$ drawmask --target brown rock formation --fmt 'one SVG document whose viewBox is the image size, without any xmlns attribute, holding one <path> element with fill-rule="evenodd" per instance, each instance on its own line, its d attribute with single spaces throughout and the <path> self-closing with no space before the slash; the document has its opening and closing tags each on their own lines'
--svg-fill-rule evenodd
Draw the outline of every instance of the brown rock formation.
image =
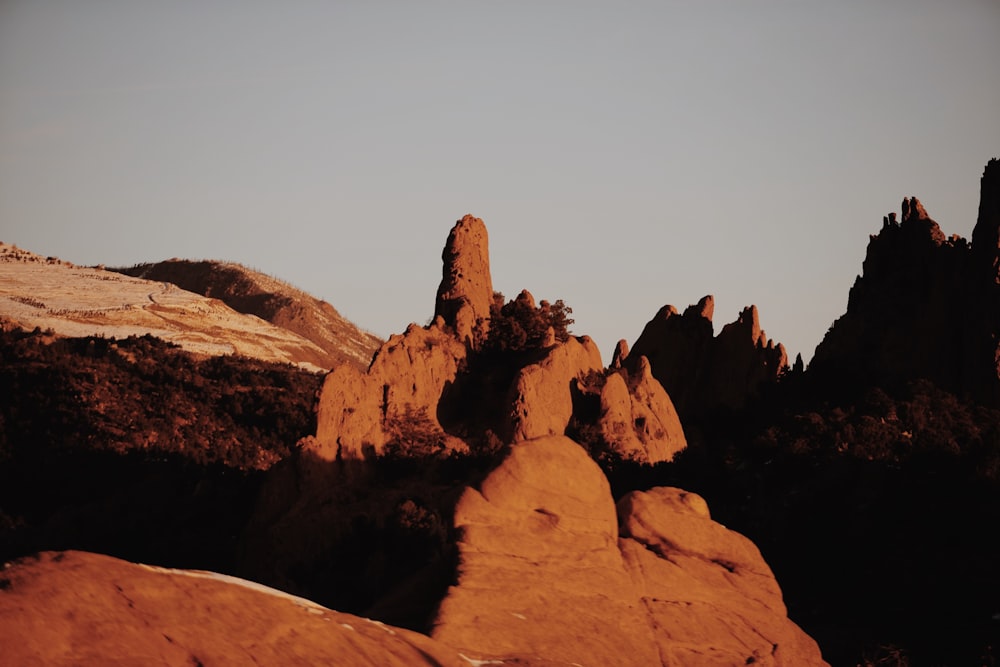
<svg viewBox="0 0 1000 667">
<path fill-rule="evenodd" d="M 488 235 L 483 220 L 467 215 L 456 223 L 450 233 L 442 255 L 443 265 L 443 277 L 438 289 L 434 317 L 442 317 L 446 325 L 453 328 L 459 340 L 474 346 L 487 332 L 493 293 L 488 250 Z"/>
<path fill-rule="evenodd" d="M 351 367 L 339 367 L 325 379 L 317 407 L 317 435 L 308 447 L 323 460 L 354 459 L 381 454 L 387 444 L 400 433 L 393 431 L 393 425 L 416 418 L 425 421 L 428 427 L 443 432 L 437 417 L 438 403 L 446 385 L 454 381 L 467 352 L 466 346 L 456 340 L 438 319 L 427 328 L 411 325 L 404 334 L 392 336 L 376 353 L 367 372 L 362 373 Z"/>
<path fill-rule="evenodd" d="M 884 218 L 880 232 L 870 238 L 862 273 L 852 287 L 846 313 L 834 323 L 816 351 L 808 373 L 821 382 L 891 386 L 921 378 L 930 380 L 945 390 L 995 405 L 1000 399 L 1000 382 L 998 378 L 998 334 L 1000 330 L 1000 290 L 997 280 L 1000 226 L 1000 162 L 994 159 L 988 164 L 983 175 L 979 219 L 974 230 L 972 247 L 958 235 L 948 239 L 916 198 L 904 198 L 900 223 L 892 213 Z"/>
<path fill-rule="evenodd" d="M 637 369 L 633 372 L 621 370 L 609 374 L 600 395 L 601 415 L 598 423 L 604 440 L 615 455 L 621 459 L 653 464 L 672 460 L 676 454 L 686 448 L 687 443 L 681 423 L 673 404 L 663 387 L 652 375 L 651 368 L 645 357 L 640 357 Z"/>
<path fill-rule="evenodd" d="M 551 348 L 542 360 L 521 369 L 512 386 L 510 399 L 511 441 L 516 442 L 551 435 L 564 435 L 573 412 L 571 385 L 578 377 L 603 368 L 598 348 L 589 337 L 579 338 L 572 338 Z"/>
<path fill-rule="evenodd" d="M 629 494 L 617 503 L 621 535 L 620 545 L 626 565 L 654 627 L 658 650 L 664 665 L 824 665 L 816 643 L 788 618 L 779 586 L 755 545 L 748 539 L 711 520 L 707 505 L 701 497 L 675 488 L 661 487 Z"/>
<path fill-rule="evenodd" d="M 447 665 L 455 667 L 470 664 L 456 653 L 419 634 L 339 612 L 246 581 L 205 572 L 163 569 L 134 564 L 101 555 L 73 551 L 43 553 L 8 566 L 0 573 L 0 662 L 6 665 L 87 666 L 126 665 L 369 665 Z"/>
<path fill-rule="evenodd" d="M 713 337 L 714 300 L 710 294 L 680 314 L 672 305 L 664 306 L 646 326 L 623 364 L 632 371 L 638 368 L 641 356 L 648 359 L 653 375 L 664 387 L 682 416 L 700 416 L 717 407 L 736 409 L 743 407 L 749 399 L 757 395 L 762 384 L 775 381 L 787 368 L 787 355 L 783 346 L 768 339 L 760 326 L 756 306 L 750 306 L 743 311 L 735 322 L 726 325 L 717 337 Z"/>
<path fill-rule="evenodd" d="M 506 460 L 483 480 L 479 490 L 467 489 L 455 510 L 455 525 L 459 530 L 460 577 L 441 605 L 432 637 L 472 658 L 517 661 L 528 664 L 675 665 L 733 664 L 824 665 L 815 644 L 787 619 L 776 582 L 751 542 L 711 521 L 703 499 L 671 488 L 628 496 L 619 506 L 620 536 L 608 482 L 582 448 L 566 438 L 556 436 L 514 444 Z"/>
</svg>

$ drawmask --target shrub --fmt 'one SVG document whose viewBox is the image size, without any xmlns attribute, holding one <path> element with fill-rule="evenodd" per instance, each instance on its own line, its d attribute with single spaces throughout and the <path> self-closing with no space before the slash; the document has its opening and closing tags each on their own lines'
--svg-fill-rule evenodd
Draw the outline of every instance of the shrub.
<svg viewBox="0 0 1000 667">
<path fill-rule="evenodd" d="M 504 303 L 504 294 L 495 291 L 490 311 L 491 315 L 489 334 L 483 346 L 485 350 L 499 352 L 519 352 L 543 347 L 550 327 L 553 331 L 556 340 L 562 342 L 568 340 L 570 334 L 568 328 L 574 321 L 569 315 L 573 312 L 561 299 L 551 303 L 544 300 L 536 307 L 533 299 L 527 291 L 522 291 L 516 299 Z"/>
</svg>

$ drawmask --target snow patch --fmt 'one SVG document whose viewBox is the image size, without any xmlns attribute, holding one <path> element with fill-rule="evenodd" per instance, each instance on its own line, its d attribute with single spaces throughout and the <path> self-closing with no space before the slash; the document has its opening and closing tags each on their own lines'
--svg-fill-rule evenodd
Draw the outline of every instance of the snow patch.
<svg viewBox="0 0 1000 667">
<path fill-rule="evenodd" d="M 482 667 L 486 665 L 490 665 L 505 664 L 503 660 L 486 660 L 474 659 L 467 656 L 459 652 L 459 657 L 463 659 L 467 662 L 474 667 Z"/>
<path fill-rule="evenodd" d="M 333 611 L 312 601 L 258 583 L 232 576 L 208 571 L 175 569 L 139 564 L 140 567 L 153 572 L 178 576 L 184 576 L 218 581 L 248 589 L 275 597 L 286 599 L 311 613 L 325 614 Z"/>
</svg>

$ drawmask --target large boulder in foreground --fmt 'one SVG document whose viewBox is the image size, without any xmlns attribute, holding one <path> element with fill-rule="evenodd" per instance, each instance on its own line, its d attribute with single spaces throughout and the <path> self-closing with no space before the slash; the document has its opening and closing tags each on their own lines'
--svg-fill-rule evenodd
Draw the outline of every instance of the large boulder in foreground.
<svg viewBox="0 0 1000 667">
<path fill-rule="evenodd" d="M 0 662 L 6 665 L 34 665 L 78 667 L 117 665 L 225 666 L 264 665 L 378 665 L 405 667 L 424 665 L 469 666 L 459 655 L 423 635 L 329 609 L 244 580 L 206 572 L 165 569 L 133 564 L 103 555 L 73 552 L 46 552 L 9 565 L 0 574 Z"/>
<path fill-rule="evenodd" d="M 553 436 L 513 444 L 506 459 L 476 489 L 468 488 L 456 507 L 454 521 L 459 534 L 459 578 L 442 603 L 431 636 L 474 659 L 512 661 L 517 664 L 684 665 L 824 665 L 817 644 L 788 619 L 777 583 L 752 542 L 712 521 L 702 498 L 676 489 L 656 489 L 624 498 L 616 510 L 606 478 L 581 447 L 566 437 Z"/>
<path fill-rule="evenodd" d="M 620 545 L 627 567 L 655 631 L 656 642 L 664 665 L 824 665 L 816 642 L 789 620 L 778 583 L 755 545 L 749 539 L 711 520 L 707 504 L 700 496 L 676 488 L 660 487 L 627 495 L 618 504 L 621 536 Z"/>
</svg>

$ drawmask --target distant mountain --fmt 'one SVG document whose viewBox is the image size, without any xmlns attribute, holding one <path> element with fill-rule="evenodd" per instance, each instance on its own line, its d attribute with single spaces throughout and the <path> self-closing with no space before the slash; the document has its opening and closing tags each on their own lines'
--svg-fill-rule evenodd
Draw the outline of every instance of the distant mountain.
<svg viewBox="0 0 1000 667">
<path fill-rule="evenodd" d="M 342 318 L 332 307 L 290 286 L 239 266 L 207 262 L 196 263 L 175 261 L 149 267 L 152 278 L 130 277 L 128 271 L 139 273 L 143 267 L 117 271 L 79 266 L 51 257 L 46 258 L 11 245 L 0 243 L 0 321 L 7 327 L 51 329 L 57 335 L 76 337 L 95 335 L 120 338 L 150 334 L 196 353 L 208 355 L 235 354 L 272 362 L 291 363 L 310 370 L 327 370 L 344 363 L 365 367 L 379 341 Z M 163 276 L 167 274 L 186 285 L 198 282 L 199 274 L 206 274 L 201 292 L 191 291 Z"/>
<path fill-rule="evenodd" d="M 238 312 L 254 316 L 295 333 L 313 343 L 326 353 L 313 362 L 320 367 L 331 368 L 347 362 L 366 368 L 381 341 L 377 336 L 364 331 L 341 315 L 333 306 L 285 282 L 236 263 L 207 260 L 201 261 L 171 259 L 162 262 L 142 264 L 127 268 L 113 268 L 109 270 L 143 279 L 174 284 L 182 289 L 219 300 Z"/>
</svg>

